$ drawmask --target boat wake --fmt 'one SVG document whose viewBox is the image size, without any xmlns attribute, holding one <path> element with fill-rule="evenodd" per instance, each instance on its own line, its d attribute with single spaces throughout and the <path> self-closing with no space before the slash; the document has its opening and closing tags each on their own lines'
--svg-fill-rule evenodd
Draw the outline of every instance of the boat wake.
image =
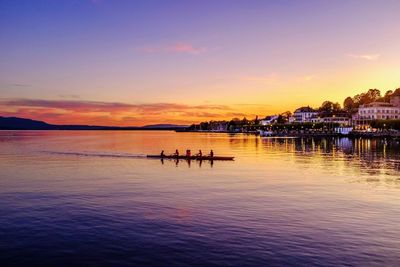
<svg viewBox="0 0 400 267">
<path fill-rule="evenodd" d="M 42 151 L 43 153 L 61 155 L 79 156 L 86 157 L 103 157 L 122 158 L 146 158 L 146 155 L 138 154 L 124 153 L 104 152 L 83 152 L 63 151 Z"/>
</svg>

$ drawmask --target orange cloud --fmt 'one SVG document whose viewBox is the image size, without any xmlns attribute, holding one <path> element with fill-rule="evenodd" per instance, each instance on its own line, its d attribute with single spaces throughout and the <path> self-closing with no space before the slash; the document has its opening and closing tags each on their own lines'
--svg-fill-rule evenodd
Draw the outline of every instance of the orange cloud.
<svg viewBox="0 0 400 267">
<path fill-rule="evenodd" d="M 89 101 L 81 100 L 52 100 L 30 99 L 4 99 L 0 101 L 0 114 L 3 116 L 12 116 L 30 118 L 44 121 L 55 124 L 84 124 L 99 125 L 122 126 L 131 126 L 160 123 L 166 123 L 189 124 L 206 120 L 211 120 L 230 119 L 234 117 L 256 116 L 253 114 L 245 113 L 226 105 L 215 105 L 211 104 L 195 105 L 189 105 L 174 103 L 156 103 L 134 104 L 114 102 Z"/>
</svg>

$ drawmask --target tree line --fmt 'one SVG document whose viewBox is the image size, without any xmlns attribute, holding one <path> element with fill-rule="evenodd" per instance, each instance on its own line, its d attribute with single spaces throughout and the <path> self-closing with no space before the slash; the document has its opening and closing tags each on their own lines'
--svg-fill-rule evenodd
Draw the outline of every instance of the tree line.
<svg viewBox="0 0 400 267">
<path fill-rule="evenodd" d="M 319 117 L 330 117 L 334 115 L 338 117 L 346 117 L 350 116 L 356 112 L 360 106 L 374 102 L 390 102 L 390 97 L 394 95 L 400 95 L 400 88 L 393 90 L 388 90 L 382 95 L 380 89 L 370 89 L 367 91 L 352 97 L 350 96 L 346 97 L 343 102 L 343 107 L 337 102 L 325 101 L 316 109 Z M 228 121 L 212 121 L 202 122 L 196 125 L 194 124 L 189 127 L 189 130 L 213 130 L 213 125 L 221 124 L 226 124 L 226 129 L 233 132 L 233 131 L 241 129 L 245 126 L 260 125 L 260 120 L 257 115 L 256 119 L 250 120 L 245 117 L 243 119 L 235 118 Z M 289 110 L 278 115 L 275 121 L 279 125 L 287 123 L 292 114 Z"/>
<path fill-rule="evenodd" d="M 393 91 L 391 90 L 385 91 L 387 92 L 383 95 L 382 95 L 379 89 L 369 89 L 367 92 L 355 95 L 356 96 L 350 97 L 350 96 L 345 99 L 343 105 L 343 109 L 348 112 L 352 113 L 356 111 L 359 107 L 361 105 L 368 104 L 374 102 L 385 102 L 389 103 L 392 95 L 400 95 L 400 88 L 398 88 Z"/>
</svg>

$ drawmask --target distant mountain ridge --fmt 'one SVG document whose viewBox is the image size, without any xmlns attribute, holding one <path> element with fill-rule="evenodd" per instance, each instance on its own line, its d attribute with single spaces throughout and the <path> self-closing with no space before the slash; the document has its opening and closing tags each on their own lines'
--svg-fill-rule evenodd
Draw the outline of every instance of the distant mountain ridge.
<svg viewBox="0 0 400 267">
<path fill-rule="evenodd" d="M 160 128 L 158 129 L 165 128 L 172 128 L 177 127 L 181 128 L 188 127 L 188 126 L 169 124 L 154 124 L 152 125 L 148 125 L 140 127 L 143 128 L 147 128 L 145 129 L 150 128 L 150 129 L 153 128 Z"/>
<path fill-rule="evenodd" d="M 163 124 L 148 125 L 140 127 L 134 126 L 125 127 L 111 126 L 82 125 L 59 125 L 49 124 L 45 122 L 41 121 L 24 118 L 14 117 L 4 117 L 0 116 L 0 130 L 173 130 L 182 129 L 188 127 L 185 125 Z"/>
</svg>

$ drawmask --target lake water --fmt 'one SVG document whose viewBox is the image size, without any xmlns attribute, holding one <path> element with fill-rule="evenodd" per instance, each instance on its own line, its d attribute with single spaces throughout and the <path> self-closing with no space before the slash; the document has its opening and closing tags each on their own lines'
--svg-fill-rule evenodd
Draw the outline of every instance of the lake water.
<svg viewBox="0 0 400 267">
<path fill-rule="evenodd" d="M 399 141 L 332 139 L 268 138 L 245 135 L 143 131 L 0 131 L 0 266 L 259 266 L 293 265 L 300 266 L 400 266 L 400 146 Z M 158 154 L 162 149 L 172 153 L 177 147 L 182 152 L 187 149 L 208 151 L 212 148 L 216 155 L 234 155 L 235 161 L 196 162 L 150 159 L 144 158 L 145 154 Z"/>
</svg>

